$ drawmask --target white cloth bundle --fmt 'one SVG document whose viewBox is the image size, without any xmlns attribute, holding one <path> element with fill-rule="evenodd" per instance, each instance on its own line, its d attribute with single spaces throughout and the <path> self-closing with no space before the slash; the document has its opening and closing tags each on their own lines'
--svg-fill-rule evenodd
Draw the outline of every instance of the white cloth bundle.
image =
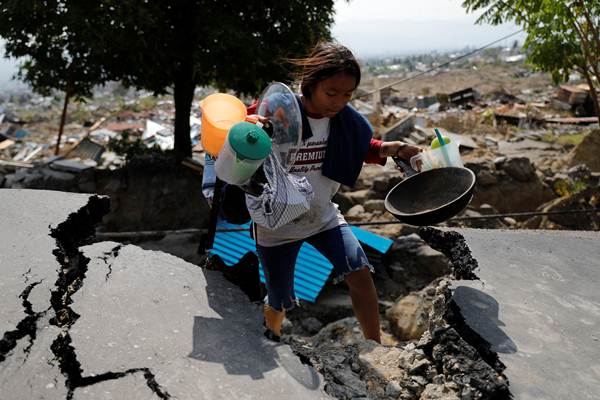
<svg viewBox="0 0 600 400">
<path fill-rule="evenodd" d="M 310 202 L 314 195 L 312 187 L 305 177 L 301 177 L 288 173 L 280 163 L 275 155 L 272 152 L 263 164 L 264 171 L 267 181 L 264 187 L 262 194 L 257 197 L 246 195 L 246 203 L 250 216 L 255 223 L 267 229 L 274 230 L 285 225 L 295 219 L 310 209 Z"/>
</svg>

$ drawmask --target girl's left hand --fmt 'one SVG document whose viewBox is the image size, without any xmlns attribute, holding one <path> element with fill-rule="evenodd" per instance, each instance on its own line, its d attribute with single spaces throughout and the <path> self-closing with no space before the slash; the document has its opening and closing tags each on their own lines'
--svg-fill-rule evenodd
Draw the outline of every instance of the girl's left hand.
<svg viewBox="0 0 600 400">
<path fill-rule="evenodd" d="M 402 159 L 406 161 L 410 161 L 410 159 L 418 153 L 423 151 L 423 149 L 417 146 L 397 141 L 398 144 L 394 156 Z"/>
<path fill-rule="evenodd" d="M 402 159 L 406 161 L 410 161 L 410 158 L 422 151 L 423 151 L 420 147 L 399 141 L 390 141 L 388 142 L 382 142 L 380 147 L 379 154 L 381 158 L 388 157 L 397 157 Z"/>
</svg>

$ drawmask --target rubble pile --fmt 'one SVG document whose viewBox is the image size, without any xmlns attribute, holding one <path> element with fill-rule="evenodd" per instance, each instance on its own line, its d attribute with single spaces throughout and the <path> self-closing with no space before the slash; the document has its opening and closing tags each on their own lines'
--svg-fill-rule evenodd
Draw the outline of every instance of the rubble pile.
<svg viewBox="0 0 600 400">
<path fill-rule="evenodd" d="M 104 169 L 114 170 L 123 166 L 128 159 L 135 155 L 151 152 L 168 152 L 174 148 L 174 134 L 173 129 L 175 114 L 174 101 L 168 96 L 156 97 L 149 92 L 126 90 L 116 83 L 96 89 L 93 101 L 70 104 L 67 115 L 67 121 L 58 151 L 59 157 L 55 157 L 61 104 L 60 96 L 41 97 L 25 92 L 17 96 L 4 97 L 0 107 L 0 160 L 9 165 L 26 168 L 36 164 L 54 162 L 57 158 L 70 160 L 74 163 Z M 199 108 L 195 107 L 191 110 L 190 121 L 190 136 L 193 146 L 199 143 L 201 122 Z M 196 92 L 197 101 L 214 90 L 199 88 Z"/>
<path fill-rule="evenodd" d="M 407 78 L 435 66 L 436 59 L 426 58 L 416 63 L 412 59 L 379 65 L 364 82 L 354 103 L 355 107 L 373 122 L 377 136 L 385 140 L 399 140 L 427 147 L 433 136 L 431 127 L 439 127 L 443 134 L 460 143 L 463 163 L 477 174 L 477 182 L 471 206 L 458 218 L 447 225 L 495 228 L 520 228 L 528 218 L 508 217 L 483 219 L 485 215 L 541 211 L 556 199 L 573 195 L 588 187 L 592 188 L 600 173 L 596 155 L 600 146 L 589 88 L 578 82 L 554 87 L 546 75 L 533 73 L 524 68 L 514 49 L 495 57 L 475 57 L 465 65 L 434 71 L 419 79 L 406 81 L 402 86 L 381 89 L 378 103 L 360 95 L 371 90 L 376 78 L 380 86 L 400 78 Z M 11 96 L 0 107 L 0 186 L 10 188 L 43 188 L 91 193 L 95 190 L 91 170 L 120 170 L 133 158 L 153 153 L 169 152 L 173 145 L 174 103 L 169 97 L 154 97 L 145 92 L 128 91 L 116 86 L 109 86 L 98 90 L 94 102 L 71 104 L 59 156 L 53 156 L 60 97 Z M 335 199 L 348 220 L 355 223 L 390 220 L 384 206 L 385 194 L 405 177 L 394 165 L 365 167 L 355 188 L 342 188 Z M 203 151 L 199 142 L 201 122 L 198 107 L 192 107 L 190 136 L 199 166 L 203 163 Z M 409 226 L 375 226 L 372 231 L 388 236 L 406 235 L 415 232 Z M 584 181 L 570 179 L 568 170 L 579 165 L 589 167 L 591 179 Z M 202 88 L 195 93 L 198 100 L 211 90 Z M 576 226 L 575 222 L 555 226 Z M 536 225 L 530 220 L 526 227 Z M 498 57 L 503 61 L 498 67 Z"/>
<path fill-rule="evenodd" d="M 436 280 L 422 290 L 401 298 L 385 314 L 391 323 L 390 330 L 396 334 L 396 339 L 384 331 L 381 344 L 364 340 L 358 323 L 354 317 L 345 318 L 328 324 L 312 337 L 292 335 L 289 340 L 296 353 L 307 360 L 324 376 L 327 383 L 324 390 L 337 399 L 365 398 L 380 399 L 403 399 L 442 400 L 491 398 L 506 399 L 510 398 L 508 382 L 502 372 L 505 368 L 486 342 L 468 327 L 453 303 L 448 279 L 442 278 Z M 432 246 L 441 249 L 450 260 L 454 278 L 478 279 L 474 272 L 478 265 L 460 235 L 429 228 L 420 233 Z M 410 320 L 414 326 L 407 329 Z"/>
<path fill-rule="evenodd" d="M 433 73 L 419 86 L 414 82 L 408 92 L 417 93 L 416 87 L 426 88 L 429 93 L 401 97 L 402 89 L 387 88 L 381 92 L 381 102 L 377 107 L 362 100 L 358 104 L 358 109 L 375 123 L 377 133 L 383 140 L 399 140 L 427 147 L 433 138 L 432 127 L 439 127 L 443 134 L 460 143 L 461 156 L 465 166 L 476 173 L 477 181 L 471 205 L 454 220 L 446 222 L 450 226 L 496 228 L 548 227 L 552 229 L 587 229 L 589 224 L 577 225 L 586 214 L 563 216 L 563 224 L 535 224 L 536 219 L 525 222 L 530 217 L 511 214 L 543 212 L 554 202 L 574 204 L 565 199 L 587 189 L 594 191 L 598 186 L 598 158 L 599 144 L 598 117 L 594 116 L 589 86 L 582 84 L 552 86 L 549 81 L 535 80 L 540 77 L 518 68 L 513 82 L 506 80 L 502 86 L 492 87 L 483 84 L 460 89 L 451 83 L 453 79 L 443 79 L 443 72 Z M 382 168 L 377 166 L 364 169 L 363 178 L 354 190 L 348 188 L 338 195 L 339 202 L 348 219 L 355 222 L 379 222 L 382 203 L 378 202 L 396 184 L 405 177 L 388 164 Z M 384 234 L 411 234 L 411 229 L 374 227 L 374 231 Z M 590 171 L 585 180 L 574 178 L 569 171 L 574 168 L 586 168 Z M 431 85 L 438 83 L 449 91 L 431 94 Z M 595 200 L 589 199 L 587 208 L 593 212 Z M 448 75 L 461 76 L 457 71 L 445 71 Z"/>
</svg>

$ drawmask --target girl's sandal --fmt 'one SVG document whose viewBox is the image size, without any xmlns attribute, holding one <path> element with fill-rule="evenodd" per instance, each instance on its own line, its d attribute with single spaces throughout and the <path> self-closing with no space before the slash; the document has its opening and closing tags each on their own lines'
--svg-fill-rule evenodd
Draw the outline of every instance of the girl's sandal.
<svg viewBox="0 0 600 400">
<path fill-rule="evenodd" d="M 278 335 L 268 328 L 266 324 L 266 321 L 263 320 L 264 333 L 263 331 L 263 333 L 266 338 L 272 341 L 277 343 L 281 342 L 281 336 Z"/>
</svg>

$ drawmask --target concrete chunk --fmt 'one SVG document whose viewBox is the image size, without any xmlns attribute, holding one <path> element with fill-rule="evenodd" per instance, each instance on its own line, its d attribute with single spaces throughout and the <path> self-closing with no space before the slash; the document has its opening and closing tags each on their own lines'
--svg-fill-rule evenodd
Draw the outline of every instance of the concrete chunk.
<svg viewBox="0 0 600 400">
<path fill-rule="evenodd" d="M 155 399 L 229 399 L 233 398 L 296 399 L 328 398 L 323 389 L 323 378 L 311 367 L 303 364 L 287 345 L 272 343 L 262 336 L 260 307 L 249 302 L 241 290 L 229 283 L 217 272 L 205 271 L 174 256 L 110 242 L 105 242 L 83 247 L 93 233 L 94 226 L 108 210 L 107 201 L 94 196 L 27 190 L 2 190 L 0 196 L 3 206 L 0 216 L 0 233 L 4 246 L 0 265 L 3 275 L 0 285 L 2 342 L 0 348 L 0 398 L 5 399 Z"/>
<path fill-rule="evenodd" d="M 217 272 L 203 270 L 176 257 L 159 252 L 143 250 L 135 246 L 123 246 L 116 257 L 106 257 L 117 243 L 103 242 L 83 248 L 85 255 L 91 259 L 85 284 L 73 297 L 73 310 L 81 316 L 71 330 L 74 346 L 85 375 L 96 375 L 108 371 L 121 371 L 143 367 L 151 370 L 156 375 L 156 380 L 171 396 L 182 399 L 193 398 L 228 399 L 245 396 L 269 399 L 318 398 L 323 395 L 320 376 L 309 367 L 303 365 L 287 345 L 277 345 L 268 341 L 262 335 L 260 308 L 250 303 L 240 290 L 229 283 Z"/>
<path fill-rule="evenodd" d="M 454 293 L 454 299 L 469 326 L 491 345 L 492 350 L 498 352 L 500 361 L 506 365 L 504 372 L 508 379 L 511 393 L 518 399 L 563 399 L 575 397 L 579 399 L 596 399 L 600 390 L 600 293 L 597 286 L 600 281 L 600 232 L 458 230 L 464 237 L 473 255 L 479 261 L 479 269 L 475 272 L 482 281 L 457 281 Z"/>
</svg>

